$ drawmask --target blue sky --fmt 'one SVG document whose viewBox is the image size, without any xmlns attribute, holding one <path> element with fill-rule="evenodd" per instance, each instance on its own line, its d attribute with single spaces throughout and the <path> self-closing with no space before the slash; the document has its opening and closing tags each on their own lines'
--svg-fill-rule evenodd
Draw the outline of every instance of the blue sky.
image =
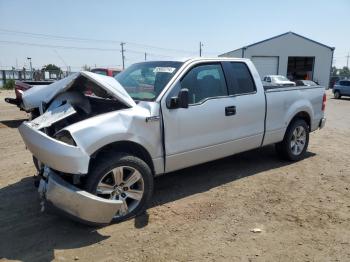
<svg viewBox="0 0 350 262">
<path fill-rule="evenodd" d="M 64 68 L 69 65 L 76 72 L 83 64 L 114 67 L 121 64 L 120 41 L 126 42 L 126 65 L 143 60 L 146 51 L 149 59 L 163 59 L 174 57 L 198 56 L 199 40 L 204 43 L 203 52 L 205 56 L 213 56 L 289 31 L 295 32 L 330 46 L 336 47 L 335 55 L 335 63 L 338 67 L 346 65 L 346 56 L 350 50 L 350 0 L 318 1 L 295 0 L 291 1 L 254 0 L 236 1 L 183 0 L 171 1 L 150 0 L 146 1 L 78 0 L 71 1 L 67 0 L 33 0 L 29 1 L 9 0 L 0 0 L 0 68 L 19 65 L 18 67 L 29 66 L 25 57 L 31 57 L 34 67 L 38 68 L 45 64 L 54 63 Z M 43 35 L 48 35 L 109 41 L 98 41 L 48 37 Z M 15 32 L 28 32 L 42 35 L 31 35 Z"/>
</svg>

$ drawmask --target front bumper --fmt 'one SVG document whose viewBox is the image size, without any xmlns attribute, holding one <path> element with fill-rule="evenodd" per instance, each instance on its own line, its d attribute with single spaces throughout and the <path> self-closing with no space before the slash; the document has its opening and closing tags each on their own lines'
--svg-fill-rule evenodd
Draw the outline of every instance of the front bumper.
<svg viewBox="0 0 350 262">
<path fill-rule="evenodd" d="M 326 120 L 326 119 L 324 116 L 320 121 L 319 125 L 319 129 L 321 129 L 325 126 Z"/>
<path fill-rule="evenodd" d="M 89 155 L 78 147 L 69 145 L 57 140 L 50 137 L 44 133 L 32 127 L 29 122 L 24 122 L 18 128 L 21 135 L 27 147 L 35 157 L 45 164 L 53 169 L 66 173 L 75 174 L 87 174 L 88 172 L 89 163 L 90 159 Z"/>
<path fill-rule="evenodd" d="M 43 199 L 43 203 L 47 202 L 62 211 L 63 211 L 72 217 L 82 222 L 89 224 L 109 224 L 115 215 L 121 207 L 123 203 L 121 200 L 110 200 L 98 197 L 92 194 L 82 190 L 76 187 L 64 180 L 54 172 L 46 167 L 44 174 L 45 179 L 41 179 L 38 191 Z"/>
</svg>

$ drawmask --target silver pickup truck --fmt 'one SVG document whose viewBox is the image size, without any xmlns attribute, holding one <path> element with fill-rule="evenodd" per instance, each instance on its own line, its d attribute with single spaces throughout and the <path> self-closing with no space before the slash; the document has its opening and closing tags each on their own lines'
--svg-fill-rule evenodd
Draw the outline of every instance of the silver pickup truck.
<svg viewBox="0 0 350 262">
<path fill-rule="evenodd" d="M 322 86 L 300 87 L 263 86 L 258 73 L 251 61 L 246 59 L 206 58 L 196 58 L 182 61 L 158 61 L 138 63 L 131 66 L 114 78 L 87 72 L 80 72 L 45 87 L 33 88 L 23 93 L 23 105 L 27 111 L 38 107 L 41 115 L 33 120 L 22 124 L 18 129 L 27 147 L 32 153 L 39 171 L 39 191 L 43 200 L 43 206 L 47 203 L 82 221 L 100 224 L 127 219 L 144 211 L 152 195 L 154 176 L 166 173 L 275 143 L 278 155 L 289 161 L 296 161 L 302 159 L 308 146 L 310 133 L 324 126 L 325 92 Z"/>
</svg>

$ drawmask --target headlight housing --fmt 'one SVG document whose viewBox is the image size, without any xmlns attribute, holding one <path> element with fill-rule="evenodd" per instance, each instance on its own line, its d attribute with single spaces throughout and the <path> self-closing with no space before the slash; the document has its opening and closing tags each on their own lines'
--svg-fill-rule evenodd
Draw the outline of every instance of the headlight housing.
<svg viewBox="0 0 350 262">
<path fill-rule="evenodd" d="M 69 131 L 65 130 L 60 130 L 62 131 L 58 131 L 54 136 L 54 138 L 60 141 L 69 145 L 76 146 L 76 144 L 74 140 Z"/>
</svg>

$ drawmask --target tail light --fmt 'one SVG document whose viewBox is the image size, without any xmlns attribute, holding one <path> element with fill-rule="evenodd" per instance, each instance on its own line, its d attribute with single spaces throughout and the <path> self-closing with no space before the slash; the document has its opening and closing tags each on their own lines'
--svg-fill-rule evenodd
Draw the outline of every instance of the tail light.
<svg viewBox="0 0 350 262">
<path fill-rule="evenodd" d="M 326 95 L 325 92 L 323 96 L 322 107 L 322 111 L 325 111 L 326 103 Z"/>
</svg>

